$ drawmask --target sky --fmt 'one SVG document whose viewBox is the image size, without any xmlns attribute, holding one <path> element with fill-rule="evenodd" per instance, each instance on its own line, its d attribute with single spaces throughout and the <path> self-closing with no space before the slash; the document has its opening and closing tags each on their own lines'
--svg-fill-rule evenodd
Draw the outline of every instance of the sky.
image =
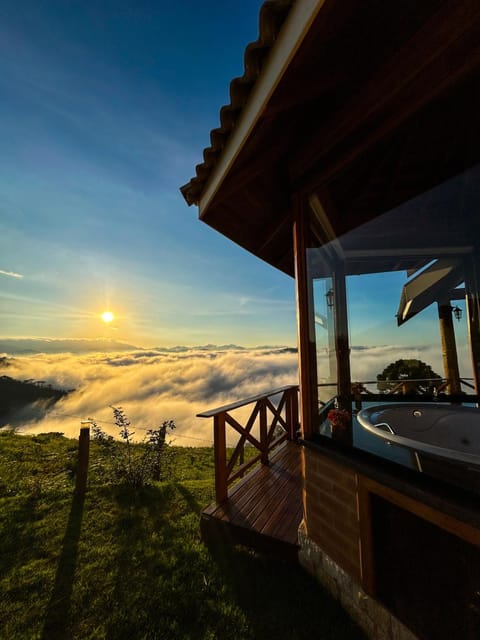
<svg viewBox="0 0 480 640">
<path fill-rule="evenodd" d="M 209 131 L 219 125 L 220 106 L 229 102 L 230 79 L 243 74 L 244 47 L 258 38 L 258 13 L 262 0 L 175 0 L 101 0 L 2 0 L 0 7 L 0 351 L 13 357 L 2 364 L 2 374 L 21 379 L 41 380 L 60 388 L 76 389 L 47 413 L 36 405 L 14 419 L 26 430 L 58 430 L 74 436 L 82 420 L 91 417 L 111 427 L 111 405 L 122 405 L 134 423 L 153 429 L 163 419 L 176 419 L 178 443 L 189 443 L 188 437 L 211 441 L 211 427 L 194 416 L 200 411 L 298 381 L 294 281 L 248 253 L 198 220 L 197 210 L 186 206 L 178 188 L 190 180 L 209 140 Z M 437 311 L 433 306 L 398 329 L 395 317 L 405 272 L 348 279 L 352 380 L 374 379 L 388 364 L 401 357 L 420 358 L 442 374 Z M 470 376 L 465 315 L 455 327 L 462 376 Z M 320 377 L 328 370 L 323 329 L 316 327 Z M 113 322 L 103 323 L 100 316 L 107 310 L 115 315 Z M 324 291 L 316 302 L 326 305 Z M 238 345 L 220 350 L 213 345 Z"/>
<path fill-rule="evenodd" d="M 192 0 L 74 1 L 2 0 L 0 10 L 0 338 L 111 339 L 141 347 L 235 343 L 243 345 L 273 344 L 296 345 L 294 283 L 291 279 L 252 256 L 197 220 L 197 208 L 187 208 L 178 188 L 190 180 L 208 142 L 210 130 L 218 126 L 220 106 L 229 102 L 229 84 L 232 78 L 243 74 L 243 56 L 246 44 L 257 39 L 260 0 L 208 0 L 201 3 Z M 115 313 L 115 320 L 107 325 L 99 317 L 106 309 Z"/>
</svg>

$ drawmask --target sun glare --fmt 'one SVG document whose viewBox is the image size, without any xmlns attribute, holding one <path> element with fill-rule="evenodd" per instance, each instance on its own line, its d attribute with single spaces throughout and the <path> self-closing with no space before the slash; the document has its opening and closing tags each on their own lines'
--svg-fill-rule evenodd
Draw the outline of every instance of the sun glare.
<svg viewBox="0 0 480 640">
<path fill-rule="evenodd" d="M 114 314 L 110 311 L 104 311 L 101 316 L 102 321 L 107 324 L 112 322 L 115 318 Z"/>
</svg>

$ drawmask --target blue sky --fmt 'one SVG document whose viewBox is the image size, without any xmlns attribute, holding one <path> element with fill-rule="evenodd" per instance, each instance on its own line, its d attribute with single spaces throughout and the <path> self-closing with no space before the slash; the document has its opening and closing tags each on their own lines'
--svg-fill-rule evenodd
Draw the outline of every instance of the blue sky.
<svg viewBox="0 0 480 640">
<path fill-rule="evenodd" d="M 254 258 L 197 220 L 197 210 L 186 206 L 177 188 L 189 180 L 205 146 L 209 144 L 209 130 L 218 126 L 220 106 L 228 102 L 229 80 L 242 73 L 245 44 L 257 38 L 260 0 L 202 2 L 184 1 L 47 2 L 2 0 L 0 16 L 0 337 L 114 338 L 142 346 L 215 343 L 262 344 L 296 344 L 296 334 L 293 281 Z M 107 327 L 98 317 L 107 307 L 116 314 L 116 321 Z"/>
</svg>

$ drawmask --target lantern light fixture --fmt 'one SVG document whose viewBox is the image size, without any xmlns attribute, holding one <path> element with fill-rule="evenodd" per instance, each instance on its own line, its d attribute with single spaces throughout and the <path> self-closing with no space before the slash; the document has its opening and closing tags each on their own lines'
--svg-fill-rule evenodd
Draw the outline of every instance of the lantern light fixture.
<svg viewBox="0 0 480 640">
<path fill-rule="evenodd" d="M 462 309 L 457 306 L 456 306 L 452 308 L 453 313 L 458 322 L 459 321 L 460 321 L 462 317 Z"/>
<path fill-rule="evenodd" d="M 325 295 L 328 309 L 329 308 L 332 309 L 334 305 L 334 294 L 333 289 L 329 289 Z"/>
</svg>

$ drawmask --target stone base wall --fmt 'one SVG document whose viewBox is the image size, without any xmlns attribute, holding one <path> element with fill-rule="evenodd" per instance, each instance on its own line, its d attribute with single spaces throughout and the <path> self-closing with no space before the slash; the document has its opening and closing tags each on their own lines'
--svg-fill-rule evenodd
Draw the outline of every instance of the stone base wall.
<svg viewBox="0 0 480 640">
<path fill-rule="evenodd" d="M 308 537 L 304 521 L 300 526 L 298 538 L 300 547 L 299 558 L 301 565 L 310 573 L 316 576 L 325 588 L 340 602 L 343 607 L 364 631 L 371 640 L 417 640 L 416 636 L 393 616 L 389 611 L 373 598 L 367 595 L 357 583 Z"/>
</svg>

